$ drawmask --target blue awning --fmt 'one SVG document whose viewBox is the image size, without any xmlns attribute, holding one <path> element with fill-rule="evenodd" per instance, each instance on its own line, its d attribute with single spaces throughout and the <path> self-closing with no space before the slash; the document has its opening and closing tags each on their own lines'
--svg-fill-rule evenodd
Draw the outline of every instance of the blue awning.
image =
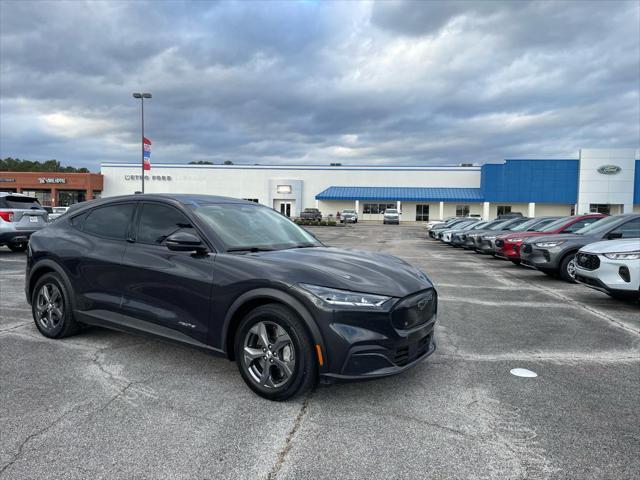
<svg viewBox="0 0 640 480">
<path fill-rule="evenodd" d="M 480 188 L 433 188 L 411 187 L 359 187 L 331 186 L 315 196 L 316 200 L 384 200 L 426 202 L 438 201 L 455 202 L 483 202 L 483 196 Z"/>
</svg>

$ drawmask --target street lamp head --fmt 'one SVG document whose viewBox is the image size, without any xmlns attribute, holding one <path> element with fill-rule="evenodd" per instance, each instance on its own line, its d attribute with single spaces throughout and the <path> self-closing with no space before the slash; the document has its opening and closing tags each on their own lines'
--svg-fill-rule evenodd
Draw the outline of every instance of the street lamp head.
<svg viewBox="0 0 640 480">
<path fill-rule="evenodd" d="M 142 95 L 139 93 L 133 93 L 133 98 L 142 98 Z"/>
<path fill-rule="evenodd" d="M 152 95 L 149 93 L 142 93 L 142 97 L 147 98 L 152 98 Z"/>
</svg>

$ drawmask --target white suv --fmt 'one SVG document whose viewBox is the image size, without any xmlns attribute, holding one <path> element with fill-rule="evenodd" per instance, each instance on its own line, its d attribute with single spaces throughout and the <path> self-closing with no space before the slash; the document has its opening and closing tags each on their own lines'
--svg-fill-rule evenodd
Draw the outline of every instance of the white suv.
<svg viewBox="0 0 640 480">
<path fill-rule="evenodd" d="M 47 225 L 48 217 L 47 211 L 40 205 L 37 199 L 26 195 L 15 193 L 0 192 L 0 246 L 5 245 L 14 252 L 25 251 L 31 234 Z"/>
<path fill-rule="evenodd" d="M 603 241 L 590 244 L 581 248 L 576 256 L 576 281 L 590 287 L 604 292 L 615 298 L 640 299 L 640 238 L 630 238 L 617 240 Z"/>
</svg>

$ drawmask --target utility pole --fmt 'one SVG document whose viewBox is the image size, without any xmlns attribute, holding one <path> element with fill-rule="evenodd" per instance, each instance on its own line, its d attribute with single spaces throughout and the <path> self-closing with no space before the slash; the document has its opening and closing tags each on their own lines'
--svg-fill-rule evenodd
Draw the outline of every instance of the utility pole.
<svg viewBox="0 0 640 480">
<path fill-rule="evenodd" d="M 144 100 L 145 98 L 149 99 L 153 96 L 149 93 L 133 93 L 133 98 L 140 99 L 141 101 L 141 176 L 142 186 L 141 191 L 143 195 L 145 191 L 145 187 L 144 150 Z"/>
</svg>

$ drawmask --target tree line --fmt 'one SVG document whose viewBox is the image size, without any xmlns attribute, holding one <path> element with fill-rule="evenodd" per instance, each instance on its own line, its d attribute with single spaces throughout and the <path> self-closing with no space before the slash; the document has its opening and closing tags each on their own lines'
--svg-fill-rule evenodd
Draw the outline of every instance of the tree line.
<svg viewBox="0 0 640 480">
<path fill-rule="evenodd" d="M 89 173 L 88 168 L 77 168 L 69 166 L 62 166 L 60 162 L 54 159 L 45 161 L 34 161 L 8 157 L 0 160 L 0 171 L 27 172 L 53 172 L 76 173 Z"/>
</svg>

